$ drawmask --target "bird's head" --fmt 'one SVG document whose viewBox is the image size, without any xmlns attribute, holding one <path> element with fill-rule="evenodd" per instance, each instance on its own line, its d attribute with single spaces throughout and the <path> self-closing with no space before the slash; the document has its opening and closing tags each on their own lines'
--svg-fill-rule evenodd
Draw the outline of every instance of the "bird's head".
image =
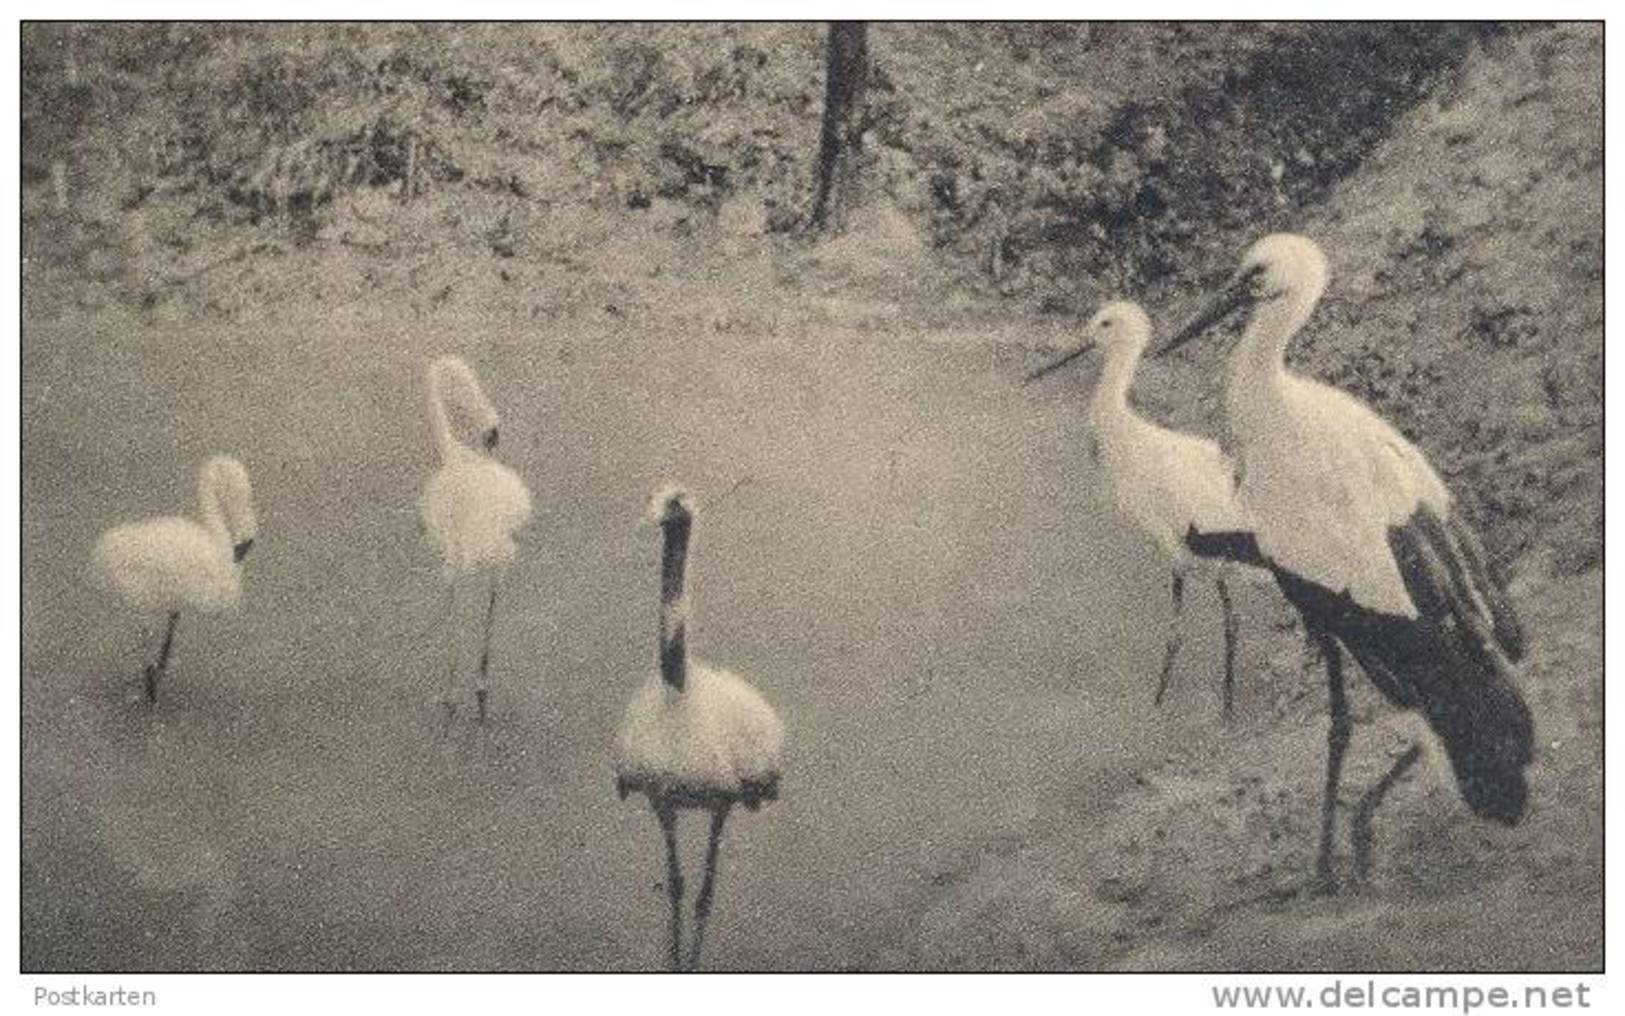
<svg viewBox="0 0 1625 1016">
<path fill-rule="evenodd" d="M 1119 348 L 1141 349 L 1150 338 L 1152 326 L 1149 318 L 1141 306 L 1129 301 L 1112 301 L 1099 308 L 1086 327 L 1086 333 L 1093 344 L 1109 351 Z"/>
<path fill-rule="evenodd" d="M 257 520 L 247 471 L 239 461 L 229 456 L 221 455 L 209 458 L 200 471 L 199 482 L 201 500 L 212 500 L 219 510 L 232 546 L 234 560 L 240 562 L 247 554 L 257 536 Z"/>
<path fill-rule="evenodd" d="M 498 443 L 499 416 L 495 408 L 486 396 L 474 371 L 460 357 L 448 355 L 434 359 L 429 368 L 430 390 L 440 401 L 449 419 L 476 437 L 481 448 L 488 452 L 494 451 Z"/>
<path fill-rule="evenodd" d="M 1084 327 L 1084 340 L 1078 347 L 1028 375 L 1027 382 L 1034 381 L 1083 356 L 1097 347 L 1105 350 L 1109 355 L 1119 349 L 1130 350 L 1137 356 L 1151 336 L 1151 322 L 1142 307 L 1130 301 L 1112 301 L 1101 306 Z"/>
<path fill-rule="evenodd" d="M 664 611 L 675 611 L 678 618 L 682 617 L 682 599 L 683 575 L 688 553 L 694 508 L 691 498 L 683 488 L 673 485 L 665 485 L 655 491 L 649 500 L 648 515 L 661 528 L 663 543 L 661 570 L 661 599 Z M 682 677 L 667 670 L 669 682 L 680 689 L 683 683 Z M 667 614 L 663 614 L 663 629 L 669 619 Z"/>
<path fill-rule="evenodd" d="M 647 511 L 650 520 L 663 525 L 668 525 L 680 522 L 686 523 L 692 519 L 696 509 L 695 503 L 686 489 L 676 484 L 666 484 L 656 489 L 650 496 Z"/>
<path fill-rule="evenodd" d="M 1254 312 L 1265 307 L 1276 308 L 1290 320 L 1282 325 L 1295 331 L 1321 297 L 1327 281 L 1328 265 L 1325 254 L 1313 240 L 1298 234 L 1276 233 L 1260 239 L 1249 248 L 1236 271 L 1214 299 L 1158 351 L 1160 355 L 1210 331 L 1235 315 Z"/>
</svg>

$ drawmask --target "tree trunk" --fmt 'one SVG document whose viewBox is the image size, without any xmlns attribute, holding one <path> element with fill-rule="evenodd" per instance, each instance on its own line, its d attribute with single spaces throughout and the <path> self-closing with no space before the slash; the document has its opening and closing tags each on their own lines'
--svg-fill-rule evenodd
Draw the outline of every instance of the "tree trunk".
<svg viewBox="0 0 1625 1016">
<path fill-rule="evenodd" d="M 69 95 L 77 95 L 81 91 L 82 77 L 77 57 L 73 25 L 68 25 L 64 40 L 64 74 Z M 65 158 L 58 157 L 51 161 L 51 176 L 55 209 L 59 212 L 67 212 L 70 204 L 68 174 Z"/>
<path fill-rule="evenodd" d="M 854 182 L 862 140 L 864 99 L 867 76 L 866 22 L 832 22 L 829 27 L 826 52 L 826 96 L 819 156 L 816 196 L 811 218 L 814 229 L 823 229 L 829 217 L 832 195 L 839 204 L 840 195 L 835 194 L 837 179 Z"/>
</svg>

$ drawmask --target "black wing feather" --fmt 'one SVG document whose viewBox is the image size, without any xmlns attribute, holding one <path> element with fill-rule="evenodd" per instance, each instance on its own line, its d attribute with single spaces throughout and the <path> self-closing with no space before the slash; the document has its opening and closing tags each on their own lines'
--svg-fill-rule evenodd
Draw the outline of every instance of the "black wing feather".
<svg viewBox="0 0 1625 1016">
<path fill-rule="evenodd" d="M 1533 720 L 1500 655 L 1478 651 L 1472 644 L 1474 638 L 1459 627 L 1427 613 L 1414 619 L 1363 608 L 1345 593 L 1339 593 L 1275 567 L 1276 582 L 1311 627 L 1331 633 L 1354 656 L 1373 683 L 1396 705 L 1419 710 L 1444 745 L 1464 801 L 1479 815 L 1511 826 L 1521 819 L 1528 795 L 1523 769 L 1533 757 Z M 1433 590 L 1449 576 L 1434 554 L 1408 531 L 1390 532 L 1397 560 L 1411 564 L 1405 575 L 1414 601 L 1444 602 Z"/>
<path fill-rule="evenodd" d="M 1522 624 L 1502 585 L 1498 582 L 1486 563 L 1487 556 L 1475 532 L 1458 512 L 1452 511 L 1446 519 L 1445 536 L 1452 537 L 1464 573 L 1463 586 L 1477 593 L 1477 598 L 1489 611 L 1489 620 L 1496 642 L 1513 662 L 1521 661 L 1525 654 L 1525 639 Z"/>
<path fill-rule="evenodd" d="M 1509 601 L 1484 568 L 1482 551 L 1469 528 L 1453 516 L 1449 526 L 1424 505 L 1406 523 L 1389 528 L 1387 543 L 1420 616 L 1412 619 L 1359 605 L 1346 591 L 1334 591 L 1277 566 L 1262 554 L 1254 534 L 1246 532 L 1200 533 L 1192 526 L 1184 542 L 1197 556 L 1227 559 L 1270 569 L 1283 592 L 1311 628 L 1332 634 L 1354 656 L 1373 683 L 1396 705 L 1420 711 L 1444 745 L 1464 800 L 1476 814 L 1510 825 L 1520 821 L 1528 794 L 1523 770 L 1533 756 L 1533 719 L 1505 661 L 1522 657 L 1522 631 Z"/>
</svg>

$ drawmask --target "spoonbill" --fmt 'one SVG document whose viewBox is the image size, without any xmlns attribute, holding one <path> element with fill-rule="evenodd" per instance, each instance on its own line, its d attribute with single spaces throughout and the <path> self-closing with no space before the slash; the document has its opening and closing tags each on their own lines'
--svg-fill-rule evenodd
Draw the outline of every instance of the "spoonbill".
<svg viewBox="0 0 1625 1016">
<path fill-rule="evenodd" d="M 1351 731 L 1339 646 L 1348 651 L 1391 703 L 1420 712 L 1446 749 L 1461 796 L 1474 814 L 1510 826 L 1522 819 L 1528 792 L 1523 770 L 1532 758 L 1533 721 L 1510 666 L 1524 655 L 1524 634 L 1512 604 L 1492 577 L 1480 542 L 1422 453 L 1372 410 L 1335 388 L 1290 372 L 1283 363 L 1286 347 L 1312 314 L 1327 281 L 1327 258 L 1313 241 L 1295 234 L 1273 234 L 1255 243 L 1221 293 L 1160 351 L 1174 349 L 1239 311 L 1250 311 L 1250 320 L 1229 362 L 1224 390 L 1225 412 L 1239 467 L 1239 495 L 1254 521 L 1252 533 L 1209 533 L 1193 527 L 1186 541 L 1197 552 L 1250 560 L 1268 567 L 1325 654 L 1329 688 L 1328 756 L 1316 876 L 1323 892 L 1335 889 L 1331 860 L 1335 801 Z M 1372 816 L 1383 795 L 1420 756 L 1421 746 L 1413 744 L 1359 802 L 1351 830 L 1356 878 L 1369 872 Z"/>
<path fill-rule="evenodd" d="M 156 660 L 144 669 L 145 701 L 156 703 L 159 684 L 166 671 L 181 611 L 214 613 L 237 608 L 241 597 L 241 562 L 252 546 L 258 531 L 247 470 L 236 459 L 222 455 L 208 459 L 198 470 L 197 481 L 201 522 L 178 516 L 161 517 L 116 526 L 100 534 L 92 552 L 92 574 L 97 584 L 115 593 L 140 610 L 167 613 L 167 622 Z"/>
<path fill-rule="evenodd" d="M 667 886 L 670 903 L 670 968 L 682 970 L 682 912 L 683 878 L 676 845 L 677 810 L 683 807 L 709 811 L 710 829 L 703 881 L 694 905 L 695 931 L 686 967 L 697 967 L 712 902 L 723 825 L 735 802 L 753 811 L 777 797 L 784 730 L 774 710 L 752 686 L 736 675 L 687 658 L 687 611 L 684 580 L 695 506 L 684 490 L 670 486 L 654 493 L 649 512 L 663 530 L 659 624 L 658 667 L 630 699 L 618 732 L 616 756 L 617 790 L 623 801 L 631 792 L 645 792 L 663 833 L 667 854 Z"/>
<path fill-rule="evenodd" d="M 1154 702 L 1161 704 L 1182 642 L 1180 621 L 1185 577 L 1201 560 L 1184 545 L 1184 535 L 1193 526 L 1202 531 L 1245 531 L 1251 527 L 1234 492 L 1234 468 L 1215 442 L 1155 425 L 1132 410 L 1127 395 L 1136 369 L 1152 333 L 1151 322 L 1139 304 L 1123 301 L 1104 304 L 1085 327 L 1086 340 L 1071 352 L 1028 375 L 1028 384 L 1100 347 L 1105 353 L 1105 364 L 1088 409 L 1092 430 L 1088 448 L 1092 459 L 1099 466 L 1120 510 L 1150 536 L 1172 566 L 1171 590 L 1174 614 Z M 1230 564 L 1222 561 L 1212 572 L 1223 613 L 1225 648 L 1222 700 L 1226 718 L 1232 710 L 1237 625 L 1224 571 Z"/>
<path fill-rule="evenodd" d="M 450 591 L 453 609 L 448 616 L 453 629 L 445 706 L 448 720 L 455 715 L 458 680 L 457 613 L 466 612 L 486 591 L 482 642 L 474 690 L 479 722 L 486 720 L 492 632 L 498 586 L 504 570 L 518 554 L 514 535 L 528 520 L 532 512 L 530 491 L 516 473 L 492 457 L 498 442 L 498 414 L 485 395 L 473 370 L 459 357 L 447 355 L 433 360 L 427 370 L 428 416 L 441 463 L 423 489 L 418 505 L 424 530 L 442 558 L 442 576 Z M 478 448 L 459 440 L 453 430 L 453 413 L 463 427 L 478 436 Z"/>
</svg>

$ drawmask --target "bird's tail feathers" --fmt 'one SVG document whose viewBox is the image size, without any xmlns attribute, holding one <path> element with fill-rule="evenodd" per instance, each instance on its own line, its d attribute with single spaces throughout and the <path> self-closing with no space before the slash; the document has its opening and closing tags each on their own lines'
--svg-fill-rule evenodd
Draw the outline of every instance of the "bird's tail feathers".
<svg viewBox="0 0 1625 1016">
<path fill-rule="evenodd" d="M 1521 821 L 1529 791 L 1523 769 L 1532 760 L 1533 724 L 1531 713 L 1515 687 L 1502 674 L 1496 673 L 1471 682 L 1450 682 L 1450 693 L 1430 695 L 1425 712 L 1429 723 L 1445 746 L 1463 799 L 1477 815 L 1511 826 Z"/>
<path fill-rule="evenodd" d="M 1476 645 L 1476 636 L 1448 619 L 1430 618 L 1422 585 L 1411 590 L 1424 616 L 1411 618 L 1361 608 L 1345 594 L 1336 593 L 1278 568 L 1273 569 L 1284 594 L 1314 625 L 1335 636 L 1389 700 L 1400 707 L 1419 709 L 1444 746 L 1464 800 L 1477 815 L 1509 825 L 1517 824 L 1525 809 L 1528 791 L 1523 769 L 1533 759 L 1533 720 L 1504 656 Z"/>
<path fill-rule="evenodd" d="M 1479 816 L 1513 826 L 1522 818 L 1528 791 L 1523 769 L 1533 759 L 1533 716 L 1504 665 L 1495 657 L 1474 652 L 1450 637 L 1452 633 L 1418 621 L 1395 619 L 1380 633 L 1340 637 L 1376 685 L 1396 704 L 1418 707 L 1446 750 L 1463 800 Z"/>
<path fill-rule="evenodd" d="M 1468 528 L 1453 516 L 1449 527 L 1424 505 L 1407 525 L 1390 529 L 1390 545 L 1420 617 L 1385 620 L 1375 638 L 1365 638 L 1363 666 L 1381 668 L 1423 714 L 1446 748 L 1464 801 L 1480 816 L 1513 826 L 1521 819 L 1528 793 L 1523 768 L 1533 759 L 1533 718 L 1516 684 L 1508 658 L 1522 653 L 1522 632 L 1510 604 L 1483 568 L 1481 551 Z"/>
</svg>

